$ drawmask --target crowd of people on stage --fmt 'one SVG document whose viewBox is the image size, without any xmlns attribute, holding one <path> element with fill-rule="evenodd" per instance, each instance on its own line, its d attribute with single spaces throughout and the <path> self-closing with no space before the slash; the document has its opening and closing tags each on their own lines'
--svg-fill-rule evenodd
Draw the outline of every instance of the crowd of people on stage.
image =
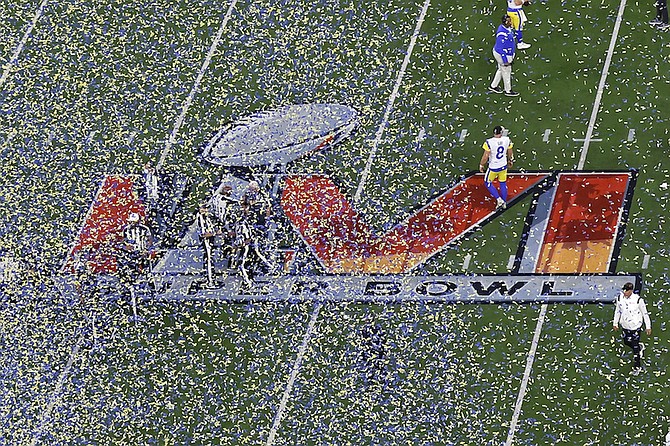
<svg viewBox="0 0 670 446">
<path fill-rule="evenodd" d="M 201 205 L 197 219 L 198 232 L 203 249 L 204 257 L 203 262 L 208 281 L 208 286 L 215 286 L 214 280 L 212 252 L 215 247 L 221 249 L 228 260 L 228 267 L 239 271 L 245 283 L 250 284 L 249 268 L 253 256 L 272 271 L 271 263 L 262 252 L 261 245 L 268 240 L 268 232 L 270 225 L 272 213 L 272 209 L 269 197 L 264 193 L 257 181 L 250 181 L 240 199 L 234 199 L 233 194 L 233 188 L 230 184 L 222 183 L 208 202 Z"/>
<path fill-rule="evenodd" d="M 250 285 L 252 272 L 256 264 L 263 264 L 268 272 L 273 270 L 271 262 L 263 252 L 263 247 L 270 238 L 269 233 L 272 221 L 272 208 L 269 197 L 262 189 L 258 182 L 251 180 L 244 191 L 234 191 L 232 184 L 224 182 L 219 186 L 208 201 L 201 204 L 196 214 L 194 223 L 203 253 L 203 270 L 207 280 L 206 287 L 216 287 L 216 273 L 214 251 L 219 249 L 229 270 L 233 269 L 239 272 L 245 284 Z M 143 166 L 143 177 L 140 189 L 146 212 L 146 221 L 142 224 L 137 213 L 131 214 L 123 231 L 124 244 L 122 250 L 131 261 L 123 269 L 146 269 L 136 260 L 148 256 L 147 243 L 153 244 L 164 233 L 167 213 L 165 207 L 163 185 L 164 181 L 154 166 L 148 163 Z M 143 237 L 138 236 L 140 227 Z M 136 253 L 132 257 L 127 253 Z"/>
</svg>

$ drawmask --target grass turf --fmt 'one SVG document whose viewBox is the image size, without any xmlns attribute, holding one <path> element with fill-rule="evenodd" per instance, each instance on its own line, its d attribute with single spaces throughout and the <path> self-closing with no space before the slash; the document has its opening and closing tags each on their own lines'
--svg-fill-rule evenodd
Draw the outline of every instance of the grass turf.
<svg viewBox="0 0 670 446">
<path fill-rule="evenodd" d="M 41 436 L 43 444 L 262 444 L 266 439 L 312 310 L 309 305 L 269 304 L 244 306 L 213 304 L 150 305 L 140 308 L 147 320 L 137 327 L 127 322 L 127 307 L 68 308 L 47 285 L 75 235 L 104 171 L 137 171 L 144 160 L 158 158 L 224 15 L 220 3 L 104 2 L 81 4 L 49 4 L 0 93 L 2 170 L 0 237 L 2 246 L 36 269 L 3 291 L 1 380 L 7 397 L 2 400 L 1 442 L 23 444 Z M 460 5 L 432 1 L 359 205 L 381 229 L 393 225 L 416 206 L 478 166 L 482 143 L 495 123 L 511 128 L 520 169 L 574 169 L 586 130 L 616 14 L 616 6 L 596 1 L 569 4 L 539 2 L 528 8 L 530 49 L 520 54 L 514 67 L 514 87 L 522 96 L 513 100 L 485 92 L 494 69 L 489 49 L 504 5 L 481 2 Z M 328 305 L 322 309 L 275 444 L 500 444 L 506 436 L 538 312 L 535 306 L 394 306 Z M 514 444 L 658 444 L 668 427 L 666 297 L 668 289 L 665 241 L 668 129 L 667 39 L 644 25 L 652 14 L 650 5 L 629 3 L 595 127 L 600 142 L 590 144 L 587 169 L 641 168 L 618 271 L 639 272 L 644 255 L 651 255 L 644 291 L 656 329 L 648 342 L 648 368 L 641 378 L 628 377 L 628 355 L 610 330 L 610 306 L 550 306 Z M 297 172 L 333 172 L 353 196 L 422 5 L 398 1 L 350 5 L 344 2 L 238 4 L 168 159 L 169 168 L 193 173 L 198 181 L 192 201 L 205 197 L 218 173 L 197 161 L 196 151 L 222 123 L 260 109 L 293 102 L 337 101 L 359 108 L 362 124 L 349 142 L 291 166 Z M 524 200 L 491 224 L 426 265 L 426 272 L 460 271 L 466 253 L 473 256 L 469 272 L 504 272 L 510 254 L 515 252 L 529 200 Z M 385 334 L 387 385 L 365 384 L 359 361 L 364 325 L 377 321 Z M 0 53 L 8 60 L 37 5 L 13 1 L 2 7 Z M 55 391 L 79 334 L 90 340 L 92 310 L 98 311 L 100 351 L 83 342 L 59 393 Z M 549 142 L 542 141 L 545 129 L 552 129 Z M 52 417 L 44 418 L 53 397 Z M 471 135 L 460 143 L 462 128 Z"/>
</svg>

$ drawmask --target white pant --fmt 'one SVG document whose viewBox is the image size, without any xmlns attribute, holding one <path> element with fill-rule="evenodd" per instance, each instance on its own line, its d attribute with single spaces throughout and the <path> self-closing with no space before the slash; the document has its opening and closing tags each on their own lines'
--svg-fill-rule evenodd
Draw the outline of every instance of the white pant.
<svg viewBox="0 0 670 446">
<path fill-rule="evenodd" d="M 504 86 L 504 90 L 507 92 L 511 91 L 511 77 L 512 71 L 511 60 L 506 66 L 503 61 L 502 55 L 493 50 L 493 55 L 498 65 L 498 68 L 491 84 L 491 88 L 496 88 L 500 83 L 502 79 Z M 510 57 L 513 59 L 513 56 Z"/>
</svg>

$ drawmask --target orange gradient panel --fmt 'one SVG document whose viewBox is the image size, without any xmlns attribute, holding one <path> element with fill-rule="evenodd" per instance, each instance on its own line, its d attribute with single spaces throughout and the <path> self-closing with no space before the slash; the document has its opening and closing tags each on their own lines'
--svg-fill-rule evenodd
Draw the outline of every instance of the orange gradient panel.
<svg viewBox="0 0 670 446">
<path fill-rule="evenodd" d="M 470 230 L 476 225 L 491 217 L 495 210 L 495 201 L 490 195 L 483 182 L 483 173 L 470 176 L 417 211 L 404 222 L 397 225 L 385 234 L 377 235 L 328 176 L 288 176 L 282 194 L 281 203 L 286 215 L 326 269 L 332 273 L 372 273 L 389 274 L 409 271 Z M 508 199 L 512 200 L 549 177 L 548 173 L 508 174 Z"/>
<path fill-rule="evenodd" d="M 73 272 L 73 255 L 82 250 L 87 251 L 89 265 L 94 273 L 112 273 L 116 271 L 116 250 L 123 237 L 122 233 L 129 215 L 134 212 L 142 216 L 146 215 L 144 206 L 133 189 L 133 178 L 126 176 L 107 176 L 104 181 L 94 201 L 89 215 L 84 223 L 76 243 L 70 252 L 68 259 L 63 268 L 64 272 Z"/>
<path fill-rule="evenodd" d="M 604 273 L 608 270 L 616 238 L 617 231 L 630 176 L 626 173 L 606 173 L 586 174 L 560 174 L 552 208 L 536 268 L 536 273 Z"/>
</svg>

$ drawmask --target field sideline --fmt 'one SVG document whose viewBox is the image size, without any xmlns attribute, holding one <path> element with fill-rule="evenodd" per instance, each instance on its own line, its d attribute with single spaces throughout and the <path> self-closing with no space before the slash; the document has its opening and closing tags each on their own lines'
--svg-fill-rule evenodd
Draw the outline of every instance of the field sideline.
<svg viewBox="0 0 670 446">
<path fill-rule="evenodd" d="M 617 5 L 594 1 L 571 4 L 538 1 L 526 8 L 530 21 L 525 37 L 533 46 L 517 56 L 513 83 L 521 98 L 508 98 L 485 91 L 495 69 L 490 52 L 504 3 L 478 2 L 457 5 L 447 0 L 372 2 L 182 2 L 49 2 L 10 1 L 0 6 L 0 151 L 3 160 L 0 190 L 0 260 L 18 259 L 18 271 L 1 270 L 0 293 L 0 444 L 275 445 L 360 444 L 493 445 L 663 445 L 670 432 L 668 330 L 667 198 L 670 140 L 670 35 L 649 28 L 653 5 L 622 0 Z M 552 305 L 378 304 L 319 302 L 144 302 L 139 309 L 144 321 L 132 322 L 127 301 L 108 303 L 91 294 L 82 305 L 62 298 L 52 283 L 106 173 L 139 173 L 143 161 L 155 160 L 167 171 L 189 174 L 194 188 L 176 219 L 186 226 L 196 207 L 216 186 L 220 170 L 198 158 L 203 146 L 224 123 L 257 111 L 290 103 L 333 102 L 356 107 L 362 120 L 349 141 L 289 165 L 286 174 L 330 174 L 373 229 L 384 232 L 477 168 L 483 142 L 494 124 L 506 125 L 515 144 L 519 171 L 639 171 L 616 273 L 640 273 L 653 325 L 641 376 L 630 375 L 630 354 L 611 328 L 612 306 L 599 304 Z M 412 274 L 507 274 L 534 198 L 528 196 L 458 243 L 421 264 Z M 323 274 L 314 260 L 311 272 Z"/>
</svg>

